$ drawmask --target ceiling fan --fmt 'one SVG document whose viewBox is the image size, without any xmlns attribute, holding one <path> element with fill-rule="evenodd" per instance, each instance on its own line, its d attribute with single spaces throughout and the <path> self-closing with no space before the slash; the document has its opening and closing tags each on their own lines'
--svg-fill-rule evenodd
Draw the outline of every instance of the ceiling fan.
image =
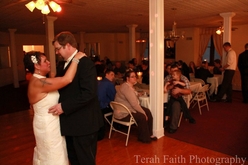
<svg viewBox="0 0 248 165">
<path fill-rule="evenodd" d="M 0 6 L 2 6 L 4 8 L 8 8 L 14 6 L 16 6 L 21 4 L 25 5 L 24 4 L 29 2 L 33 0 L 3 0 L 3 3 L 2 1 Z M 68 3 L 72 4 L 74 1 L 79 1 L 77 0 L 52 0 L 59 4 L 63 4 Z M 46 1 L 50 1 L 48 0 L 43 0 Z M 35 0 L 34 0 L 32 1 L 37 1 Z"/>
</svg>

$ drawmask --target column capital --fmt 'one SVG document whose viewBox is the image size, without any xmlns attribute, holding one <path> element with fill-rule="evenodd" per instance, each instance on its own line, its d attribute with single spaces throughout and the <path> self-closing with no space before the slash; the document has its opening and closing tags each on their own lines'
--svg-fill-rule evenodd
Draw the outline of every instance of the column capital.
<svg viewBox="0 0 248 165">
<path fill-rule="evenodd" d="M 7 30 L 11 33 L 15 33 L 17 29 L 9 29 Z"/>
<path fill-rule="evenodd" d="M 135 28 L 139 25 L 135 24 L 131 24 L 129 25 L 125 25 L 129 28 Z"/>
<path fill-rule="evenodd" d="M 219 13 L 221 14 L 218 14 L 224 18 L 228 17 L 232 17 L 236 15 L 236 13 L 232 12 L 228 12 L 224 13 Z"/>
</svg>

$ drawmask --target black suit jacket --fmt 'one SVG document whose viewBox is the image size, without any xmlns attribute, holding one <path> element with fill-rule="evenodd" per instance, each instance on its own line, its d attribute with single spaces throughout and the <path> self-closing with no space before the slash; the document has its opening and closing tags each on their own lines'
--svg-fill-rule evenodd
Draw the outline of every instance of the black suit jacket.
<svg viewBox="0 0 248 165">
<path fill-rule="evenodd" d="M 102 114 L 98 100 L 97 93 L 97 82 L 96 69 L 94 64 L 88 57 L 84 57 L 80 59 L 80 60 L 76 74 L 73 80 L 70 84 L 59 90 L 60 95 L 59 102 L 61 102 L 62 110 L 63 108 L 64 113 L 60 115 L 61 134 L 67 136 L 81 136 L 91 134 L 98 131 L 101 126 L 103 126 L 103 119 Z M 70 62 L 64 70 L 63 67 L 58 67 L 57 76 L 63 76 L 71 63 Z"/>
<path fill-rule="evenodd" d="M 213 77 L 214 76 L 209 70 L 202 67 L 198 68 L 200 69 L 196 69 L 195 74 L 195 78 L 199 78 L 202 79 L 206 84 L 207 82 L 207 78 L 209 77 Z"/>
</svg>

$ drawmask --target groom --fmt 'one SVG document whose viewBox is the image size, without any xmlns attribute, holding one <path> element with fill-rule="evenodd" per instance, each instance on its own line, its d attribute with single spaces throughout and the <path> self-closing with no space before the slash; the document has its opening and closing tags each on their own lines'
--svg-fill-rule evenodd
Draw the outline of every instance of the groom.
<svg viewBox="0 0 248 165">
<path fill-rule="evenodd" d="M 87 57 L 83 57 L 78 64 L 78 68 L 75 76 L 73 80 L 70 84 L 63 88 L 59 90 L 60 96 L 59 103 L 48 110 L 55 111 L 60 117 L 61 134 L 66 138 L 68 156 L 70 161 L 71 165 L 95 165 L 95 159 L 97 148 L 97 136 L 99 128 L 103 125 L 103 121 L 98 100 L 97 93 L 97 80 L 96 69 L 93 62 Z M 72 59 L 77 52 L 77 43 L 75 38 L 73 34 L 69 32 L 65 31 L 58 34 L 54 39 L 53 44 L 55 48 L 56 54 L 60 54 L 64 59 L 66 61 L 64 66 L 58 68 L 57 72 L 57 76 L 63 76 L 71 62 Z"/>
</svg>

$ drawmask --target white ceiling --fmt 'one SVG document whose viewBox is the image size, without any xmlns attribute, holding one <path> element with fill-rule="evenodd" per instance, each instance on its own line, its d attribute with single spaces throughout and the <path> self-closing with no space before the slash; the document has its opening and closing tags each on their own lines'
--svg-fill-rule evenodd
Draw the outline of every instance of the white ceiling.
<svg viewBox="0 0 248 165">
<path fill-rule="evenodd" d="M 62 12 L 56 13 L 51 12 L 49 15 L 58 17 L 54 24 L 55 33 L 66 30 L 68 30 L 74 33 L 79 32 L 93 33 L 102 32 L 128 32 L 126 25 L 133 24 L 138 24 L 136 31 L 148 32 L 149 26 L 149 0 L 53 0 L 60 4 L 62 8 Z M 224 19 L 219 14 L 221 13 L 232 12 L 236 13 L 232 20 L 233 27 L 244 24 L 248 24 L 248 0 L 164 0 L 164 8 L 165 30 L 170 30 L 174 19 L 176 20 L 178 28 L 197 27 L 217 27 L 221 25 Z M 16 33 L 45 34 L 45 28 L 43 21 L 44 17 L 39 10 L 35 9 L 32 14 L 25 6 L 25 4 L 32 0 L 0 0 L 0 31 L 4 32 L 8 32 L 8 29 L 17 29 Z M 173 12 L 172 8 L 176 8 L 177 10 Z"/>
</svg>

